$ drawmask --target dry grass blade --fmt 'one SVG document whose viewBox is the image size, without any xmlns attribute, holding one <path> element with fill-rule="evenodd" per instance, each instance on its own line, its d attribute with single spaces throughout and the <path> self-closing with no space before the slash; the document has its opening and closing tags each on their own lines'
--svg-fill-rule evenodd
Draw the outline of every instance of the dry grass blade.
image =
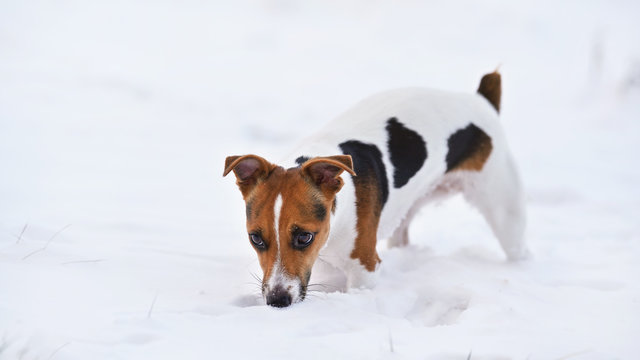
<svg viewBox="0 0 640 360">
<path fill-rule="evenodd" d="M 53 358 L 57 353 L 65 347 L 69 345 L 70 343 L 71 342 L 67 342 L 55 349 L 47 359 L 49 360 Z"/>
<path fill-rule="evenodd" d="M 83 263 L 95 263 L 104 261 L 104 259 L 95 259 L 91 260 L 82 260 L 70 261 L 61 263 L 61 265 L 65 265 Z"/>
<path fill-rule="evenodd" d="M 150 318 L 155 305 L 156 301 L 158 297 L 158 293 L 156 293 L 150 307 L 148 311 L 147 318 Z"/>
<path fill-rule="evenodd" d="M 17 238 L 16 244 L 17 244 L 22 240 L 22 236 L 23 236 L 28 226 L 28 223 L 25 223 L 25 224 Z"/>
<path fill-rule="evenodd" d="M 37 253 L 46 250 L 47 248 L 54 238 L 71 226 L 71 224 L 68 224 L 58 231 L 53 235 L 51 237 L 47 242 L 44 247 L 36 250 L 26 255 L 21 259 L 24 260 Z"/>
</svg>

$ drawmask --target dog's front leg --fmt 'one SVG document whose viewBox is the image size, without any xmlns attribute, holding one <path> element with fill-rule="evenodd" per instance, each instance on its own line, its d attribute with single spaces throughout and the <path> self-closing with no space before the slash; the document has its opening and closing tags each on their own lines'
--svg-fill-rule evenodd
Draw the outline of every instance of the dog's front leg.
<svg viewBox="0 0 640 360">
<path fill-rule="evenodd" d="M 371 287 L 375 284 L 376 270 L 381 261 L 376 250 L 377 237 L 376 233 L 377 229 L 377 218 L 373 218 L 367 219 L 359 218 L 359 223 L 357 227 L 358 232 L 354 244 L 354 248 L 349 256 L 353 260 L 351 265 L 347 270 L 347 285 L 354 288 L 363 287 Z"/>
</svg>

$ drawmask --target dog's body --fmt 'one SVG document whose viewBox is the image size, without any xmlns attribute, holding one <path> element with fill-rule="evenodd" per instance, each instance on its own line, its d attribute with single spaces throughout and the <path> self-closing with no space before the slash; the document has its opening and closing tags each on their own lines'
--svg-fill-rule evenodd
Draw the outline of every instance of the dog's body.
<svg viewBox="0 0 640 360">
<path fill-rule="evenodd" d="M 311 269 L 319 252 L 326 256 L 322 258 L 346 273 L 349 286 L 360 286 L 380 263 L 376 250 L 377 239 L 389 239 L 389 246 L 399 246 L 408 244 L 408 226 L 419 208 L 429 201 L 459 192 L 482 213 L 510 259 L 520 259 L 528 254 L 523 239 L 525 220 L 522 187 L 499 122 L 500 80 L 499 73 L 484 76 L 477 94 L 455 94 L 425 89 L 404 89 L 385 92 L 366 99 L 330 123 L 320 132 L 304 140 L 284 164 L 294 166 L 286 170 L 254 155 L 227 158 L 225 174 L 234 169 L 247 204 L 247 223 L 251 240 L 259 255 L 265 273 L 263 291 L 269 304 L 282 307 L 303 299 Z M 261 220 L 253 221 L 256 202 L 274 211 L 262 212 Z M 259 236 L 265 248 L 256 247 L 256 229 L 260 229 Z M 269 239 L 263 235 L 267 226 L 274 230 Z M 348 171 L 353 175 L 340 177 L 342 171 Z M 277 251 L 267 255 L 275 243 Z"/>
</svg>

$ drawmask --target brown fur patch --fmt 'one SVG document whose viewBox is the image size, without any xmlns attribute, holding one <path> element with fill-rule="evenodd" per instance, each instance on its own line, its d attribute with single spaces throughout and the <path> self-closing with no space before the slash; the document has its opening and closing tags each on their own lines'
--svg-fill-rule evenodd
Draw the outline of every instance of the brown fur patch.
<svg viewBox="0 0 640 360">
<path fill-rule="evenodd" d="M 355 240 L 355 245 L 350 257 L 354 259 L 359 259 L 362 265 L 369 271 L 374 271 L 380 260 L 376 250 L 377 236 L 377 232 L 381 210 L 381 205 L 380 194 L 375 180 L 364 176 L 353 177 L 356 196 L 356 204 L 357 222 L 356 224 L 357 236 Z"/>
<path fill-rule="evenodd" d="M 274 216 L 274 205 L 279 188 L 277 179 L 282 178 L 285 170 L 281 168 L 277 168 L 273 170 L 268 179 L 257 184 L 246 201 L 251 204 L 252 212 L 252 216 L 247 218 L 246 222 L 248 233 L 259 233 L 266 245 L 266 250 L 261 251 L 256 249 L 259 262 L 264 273 L 266 275 L 270 272 L 277 258 L 278 246 L 277 248 L 275 229 L 273 222 Z"/>
<path fill-rule="evenodd" d="M 501 91 L 501 75 L 496 71 L 485 75 L 482 78 L 477 92 L 487 99 L 491 104 L 498 112 L 500 111 Z"/>
<path fill-rule="evenodd" d="M 477 171 L 481 171 L 490 155 L 492 151 L 492 138 L 482 130 L 473 124 L 471 124 L 466 127 L 457 131 L 450 136 L 448 140 L 448 152 L 445 160 L 447 164 L 447 172 L 458 170 Z"/>
<path fill-rule="evenodd" d="M 492 143 L 491 139 L 487 134 L 483 132 L 476 141 L 475 145 L 475 149 L 471 156 L 462 161 L 459 165 L 454 168 L 453 170 L 481 171 L 485 164 L 492 151 Z"/>
<path fill-rule="evenodd" d="M 320 220 L 313 208 L 320 203 L 326 209 L 330 207 L 333 199 L 326 199 L 322 193 L 305 178 L 300 169 L 294 168 L 272 178 L 269 182 L 278 184 L 276 191 L 269 191 L 269 200 L 267 206 L 273 208 L 278 195 L 282 197 L 282 206 L 278 223 L 280 244 L 280 259 L 285 272 L 291 276 L 298 277 L 306 285 L 305 280 L 329 234 L 329 217 L 325 216 Z M 313 243 L 303 250 L 294 249 L 291 245 L 293 236 L 296 230 L 314 233 L 315 237 Z M 264 278 L 268 280 L 276 255 L 268 254 L 270 258 L 263 270 L 265 274 Z M 270 240 L 277 253 L 277 247 L 275 233 Z M 274 218 L 274 211 L 270 210 L 267 216 L 272 222 Z M 256 189 L 256 197 L 263 192 Z M 249 229 L 252 224 L 248 224 Z"/>
</svg>

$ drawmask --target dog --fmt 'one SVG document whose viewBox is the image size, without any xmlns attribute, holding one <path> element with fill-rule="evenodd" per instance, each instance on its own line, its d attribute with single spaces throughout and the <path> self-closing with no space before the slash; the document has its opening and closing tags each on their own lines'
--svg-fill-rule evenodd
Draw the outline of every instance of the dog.
<svg viewBox="0 0 640 360">
<path fill-rule="evenodd" d="M 286 307 L 305 298 L 312 269 L 320 253 L 332 265 L 345 273 L 348 287 L 369 286 L 371 277 L 381 261 L 376 250 L 377 239 L 388 239 L 389 247 L 408 245 L 408 226 L 423 204 L 460 192 L 483 215 L 508 258 L 514 260 L 525 258 L 529 254 L 524 240 L 525 212 L 522 185 L 499 121 L 501 77 L 498 71 L 482 76 L 477 93 L 462 94 L 419 88 L 391 90 L 367 98 L 328 124 L 316 134 L 303 140 L 284 163 L 292 166 L 286 169 L 256 155 L 230 156 L 226 158 L 223 176 L 233 171 L 245 202 L 248 239 L 256 252 L 263 272 L 262 293 L 267 304 L 276 307 Z"/>
</svg>

